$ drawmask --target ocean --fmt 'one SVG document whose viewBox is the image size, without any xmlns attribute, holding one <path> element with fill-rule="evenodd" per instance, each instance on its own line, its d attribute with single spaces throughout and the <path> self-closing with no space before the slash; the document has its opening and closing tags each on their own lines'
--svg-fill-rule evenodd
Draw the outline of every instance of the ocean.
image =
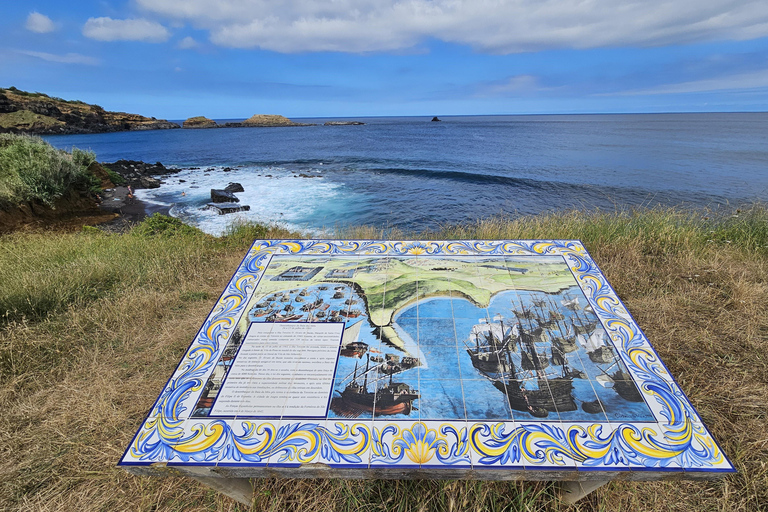
<svg viewBox="0 0 768 512">
<path fill-rule="evenodd" d="M 575 208 L 612 210 L 641 206 L 721 207 L 768 200 L 768 113 L 716 113 L 708 114 L 650 114 L 441 117 L 442 122 L 430 122 L 431 117 L 349 118 L 366 123 L 362 126 L 321 126 L 327 119 L 293 119 L 321 125 L 307 127 L 170 130 L 44 137 L 56 147 L 92 149 L 104 163 L 123 158 L 156 162 L 183 170 L 168 177 L 159 189 L 138 191 L 137 197 L 149 203 L 170 208 L 171 214 L 212 234 L 220 234 L 233 219 L 248 219 L 319 233 L 324 229 L 362 224 L 417 230 L 464 222 L 495 215 L 517 216 Z M 237 195 L 251 212 L 221 216 L 200 208 L 210 201 L 210 188 L 224 188 L 230 182 L 240 182 L 246 191 Z"/>
</svg>

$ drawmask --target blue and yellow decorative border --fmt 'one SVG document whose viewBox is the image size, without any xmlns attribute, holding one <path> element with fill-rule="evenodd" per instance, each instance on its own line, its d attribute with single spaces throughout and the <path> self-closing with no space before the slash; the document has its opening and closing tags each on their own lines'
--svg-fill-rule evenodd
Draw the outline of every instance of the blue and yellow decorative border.
<svg viewBox="0 0 768 512">
<path fill-rule="evenodd" d="M 120 461 L 123 466 L 149 466 L 157 463 L 214 465 L 273 466 L 321 463 L 338 467 L 385 467 L 399 465 L 455 468 L 564 469 L 623 471 L 731 472 L 735 471 L 687 399 L 580 241 L 541 240 L 471 241 L 351 241 L 295 240 L 287 241 L 255 241 Z M 350 255 L 521 256 L 558 255 L 564 258 L 587 299 L 598 316 L 656 418 L 657 423 L 603 422 L 566 424 L 558 422 L 427 422 L 408 420 L 384 421 L 261 421 L 190 418 L 190 412 L 222 350 L 236 326 L 272 255 Z"/>
</svg>

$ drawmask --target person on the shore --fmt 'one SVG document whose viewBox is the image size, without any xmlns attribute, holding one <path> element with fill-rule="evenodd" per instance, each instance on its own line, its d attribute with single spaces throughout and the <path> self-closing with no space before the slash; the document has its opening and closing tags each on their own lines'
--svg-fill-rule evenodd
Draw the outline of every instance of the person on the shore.
<svg viewBox="0 0 768 512">
<path fill-rule="evenodd" d="M 134 196 L 133 193 L 133 191 L 130 185 L 128 185 L 127 188 L 127 198 L 130 200 L 132 200 Z"/>
</svg>

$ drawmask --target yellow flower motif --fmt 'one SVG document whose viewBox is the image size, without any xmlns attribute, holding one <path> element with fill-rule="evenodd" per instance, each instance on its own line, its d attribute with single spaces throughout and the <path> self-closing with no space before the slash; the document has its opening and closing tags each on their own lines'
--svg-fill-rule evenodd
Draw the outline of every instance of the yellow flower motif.
<svg viewBox="0 0 768 512">
<path fill-rule="evenodd" d="M 393 441 L 393 445 L 402 449 L 407 457 L 413 462 L 417 464 L 422 464 L 431 460 L 434 456 L 436 449 L 446 441 L 438 439 L 436 430 L 432 429 L 427 429 L 424 423 L 418 422 L 413 425 L 411 429 L 403 429 L 400 435 Z"/>
</svg>

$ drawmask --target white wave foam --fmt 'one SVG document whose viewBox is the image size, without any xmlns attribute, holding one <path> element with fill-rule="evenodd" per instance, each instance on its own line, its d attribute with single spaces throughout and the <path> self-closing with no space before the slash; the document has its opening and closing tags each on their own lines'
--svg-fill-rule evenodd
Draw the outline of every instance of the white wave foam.
<svg viewBox="0 0 768 512">
<path fill-rule="evenodd" d="M 298 176 L 300 172 L 306 174 L 318 174 L 320 170 L 312 169 L 296 171 L 278 167 L 239 167 L 225 173 L 222 165 L 199 169 L 186 169 L 165 179 L 160 188 L 137 190 L 137 197 L 143 201 L 171 207 L 169 214 L 208 233 L 218 236 L 222 235 L 231 223 L 241 221 L 252 221 L 262 223 L 276 223 L 289 229 L 298 230 L 314 229 L 337 223 L 342 219 L 348 195 L 343 186 L 324 177 L 305 178 Z M 210 190 L 224 188 L 230 181 L 242 184 L 244 192 L 236 193 L 241 205 L 250 205 L 250 211 L 219 216 L 215 211 L 202 209 L 210 200 Z"/>
</svg>

